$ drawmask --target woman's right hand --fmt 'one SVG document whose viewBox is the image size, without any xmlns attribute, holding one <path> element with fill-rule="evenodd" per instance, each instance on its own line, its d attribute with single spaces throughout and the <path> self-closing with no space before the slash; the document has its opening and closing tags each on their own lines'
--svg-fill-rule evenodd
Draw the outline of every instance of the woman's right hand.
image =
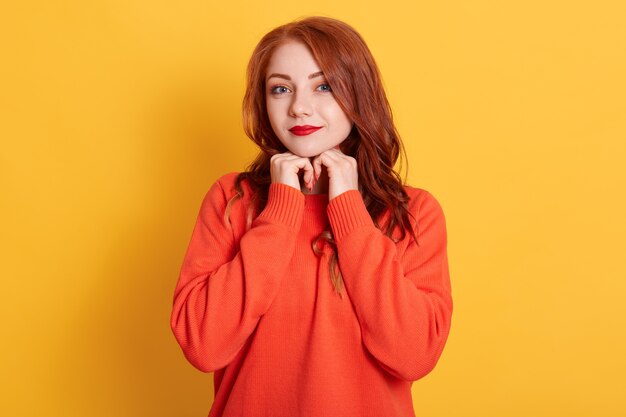
<svg viewBox="0 0 626 417">
<path fill-rule="evenodd" d="M 288 152 L 273 155 L 270 160 L 270 164 L 271 182 L 285 184 L 302 191 L 300 184 L 299 172 L 304 169 L 304 183 L 310 191 L 315 184 L 314 175 L 314 170 L 309 158 L 299 156 L 287 151 Z"/>
</svg>

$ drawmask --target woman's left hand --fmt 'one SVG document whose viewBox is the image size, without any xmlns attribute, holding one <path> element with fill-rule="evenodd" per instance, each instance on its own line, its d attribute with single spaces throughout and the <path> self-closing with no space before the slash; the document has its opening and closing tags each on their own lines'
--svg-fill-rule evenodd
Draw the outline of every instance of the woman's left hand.
<svg viewBox="0 0 626 417">
<path fill-rule="evenodd" d="M 316 179 L 318 179 L 322 170 L 322 165 L 326 167 L 327 172 L 329 179 L 328 191 L 329 197 L 329 201 L 346 191 L 354 189 L 358 191 L 358 168 L 356 159 L 344 154 L 337 145 L 336 147 L 323 152 L 314 158 L 312 163 Z"/>
</svg>

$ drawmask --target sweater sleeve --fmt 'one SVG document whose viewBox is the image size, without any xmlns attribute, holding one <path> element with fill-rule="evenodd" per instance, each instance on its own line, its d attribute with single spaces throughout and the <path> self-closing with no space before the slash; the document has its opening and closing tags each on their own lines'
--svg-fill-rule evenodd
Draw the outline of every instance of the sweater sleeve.
<svg viewBox="0 0 626 417">
<path fill-rule="evenodd" d="M 210 189 L 203 200 L 182 265 L 174 295 L 170 324 L 174 335 L 190 363 L 203 372 L 210 372 L 223 368 L 234 359 L 256 327 L 260 318 L 267 312 L 279 289 L 282 278 L 293 253 L 304 210 L 304 195 L 298 190 L 285 184 L 271 183 L 266 207 L 253 222 L 251 228 L 236 243 L 231 228 L 224 223 L 224 215 L 227 199 L 219 180 Z"/>
<path fill-rule="evenodd" d="M 419 380 L 432 370 L 440 357 L 449 333 L 453 308 L 447 254 L 447 239 L 445 219 L 441 206 L 431 194 L 423 190 L 419 195 L 412 211 L 417 220 L 417 245 L 411 237 L 405 252 L 400 257 L 395 243 L 374 225 L 358 190 L 349 190 L 330 200 L 327 211 L 337 246 L 339 265 L 347 292 L 352 302 L 361 330 L 364 345 L 384 370 L 398 378 L 409 381 Z"/>
</svg>

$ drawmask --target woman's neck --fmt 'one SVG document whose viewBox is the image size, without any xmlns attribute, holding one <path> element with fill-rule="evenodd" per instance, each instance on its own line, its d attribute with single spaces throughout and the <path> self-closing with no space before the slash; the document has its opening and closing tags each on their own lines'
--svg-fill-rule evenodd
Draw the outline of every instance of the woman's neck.
<svg viewBox="0 0 626 417">
<path fill-rule="evenodd" d="M 328 190 L 329 180 L 326 168 L 322 165 L 320 177 L 315 183 L 312 190 L 309 190 L 303 180 L 303 175 L 300 179 L 300 184 L 303 194 L 328 194 Z"/>
</svg>

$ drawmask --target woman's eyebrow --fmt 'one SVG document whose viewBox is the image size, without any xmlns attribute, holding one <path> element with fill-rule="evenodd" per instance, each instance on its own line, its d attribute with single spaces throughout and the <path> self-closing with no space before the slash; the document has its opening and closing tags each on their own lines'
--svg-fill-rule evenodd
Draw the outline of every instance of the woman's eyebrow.
<svg viewBox="0 0 626 417">
<path fill-rule="evenodd" d="M 289 75 L 277 73 L 274 73 L 267 77 L 267 81 L 268 80 L 273 77 L 280 78 L 287 80 L 291 80 L 291 78 Z M 308 76 L 308 79 L 312 79 L 324 75 L 322 71 L 318 71 L 318 72 L 313 73 Z"/>
</svg>

